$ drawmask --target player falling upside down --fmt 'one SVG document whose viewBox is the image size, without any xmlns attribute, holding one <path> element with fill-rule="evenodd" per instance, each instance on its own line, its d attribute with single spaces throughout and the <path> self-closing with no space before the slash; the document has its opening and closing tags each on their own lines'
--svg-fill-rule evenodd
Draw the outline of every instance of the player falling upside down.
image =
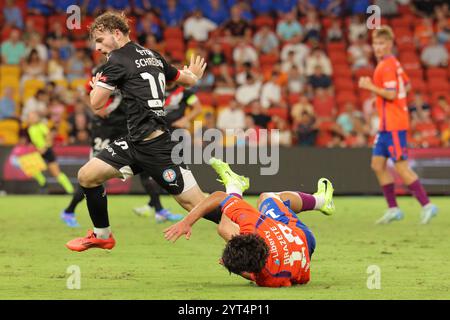
<svg viewBox="0 0 450 320">
<path fill-rule="evenodd" d="M 171 83 L 167 85 L 166 90 L 165 110 L 166 114 L 165 119 L 171 133 L 172 132 L 177 129 L 182 130 L 188 129 L 192 120 L 201 113 L 202 106 L 198 98 L 192 90 Z M 168 209 L 163 208 L 160 201 L 160 188 L 154 180 L 147 174 L 141 172 L 140 176 L 141 182 L 143 186 L 150 198 L 148 204 L 140 207 L 133 208 L 133 210 L 137 215 L 142 216 L 150 215 L 153 210 L 157 222 L 168 221 L 176 221 L 180 220 L 185 216 L 171 213 Z M 188 108 L 191 108 L 190 114 L 186 112 Z"/>
<path fill-rule="evenodd" d="M 386 25 L 373 31 L 372 44 L 378 63 L 373 76 L 373 81 L 368 77 L 362 77 L 359 81 L 359 87 L 370 91 L 376 94 L 376 105 L 380 120 L 380 127 L 374 145 L 371 165 L 381 186 L 389 208 L 381 219 L 377 220 L 377 224 L 386 224 L 392 221 L 403 219 L 403 213 L 398 207 L 395 195 L 394 180 L 387 167 L 387 160 L 391 159 L 395 165 L 395 169 L 409 189 L 422 206 L 421 223 L 426 224 L 437 214 L 438 208 L 431 203 L 416 173 L 412 170 L 407 161 L 407 132 L 409 128 L 409 117 L 407 103 L 407 92 L 410 88 L 409 79 L 398 61 L 392 54 L 394 35 L 391 28 Z"/>
<path fill-rule="evenodd" d="M 258 210 L 254 208 L 242 199 L 242 194 L 248 187 L 248 179 L 232 172 L 228 164 L 213 158 L 210 163 L 220 177 L 226 188 L 226 193 L 219 191 L 213 193 L 194 208 L 183 220 L 164 230 L 166 240 L 175 242 L 180 236 L 185 235 L 189 239 L 192 227 L 197 221 L 214 208 L 220 208 L 222 212 L 222 218 L 218 228 L 219 235 L 227 241 L 221 260 L 222 264 L 231 272 L 253 281 L 260 286 L 275 287 L 290 286 L 294 284 L 306 284 L 310 279 L 310 260 L 315 248 L 316 242 L 313 234 L 306 225 L 301 222 L 296 213 L 316 209 L 327 215 L 332 214 L 335 210 L 333 199 L 333 186 L 329 180 L 321 178 L 318 183 L 318 192 L 312 195 L 299 192 L 261 193 L 257 204 Z"/>
<path fill-rule="evenodd" d="M 73 187 L 68 177 L 61 171 L 57 161 L 57 159 L 52 148 L 52 138 L 47 125 L 42 122 L 40 115 L 36 112 L 30 112 L 28 116 L 28 134 L 31 141 L 41 155 L 45 162 L 47 163 L 49 172 L 58 182 L 68 194 L 72 194 L 74 191 Z M 43 189 L 46 185 L 46 177 L 40 172 L 34 176 L 34 177 Z"/>
<path fill-rule="evenodd" d="M 121 178 L 125 179 L 145 171 L 162 187 L 176 199 L 178 203 L 188 211 L 205 198 L 190 170 L 182 162 L 182 154 L 177 155 L 177 159 L 172 159 L 172 151 L 176 144 L 172 141 L 164 117 L 164 95 L 166 82 L 174 82 L 183 86 L 194 86 L 203 75 L 206 65 L 203 58 L 192 56 L 189 65 L 180 70 L 167 63 L 165 59 L 157 52 L 143 47 L 130 40 L 130 30 L 126 17 L 118 13 L 106 12 L 95 19 L 90 28 L 90 35 L 95 43 L 96 50 L 107 56 L 108 59 L 102 73 L 98 73 L 91 80 L 90 106 L 94 112 L 99 112 L 116 88 L 120 89 L 126 109 L 127 117 L 128 135 L 111 143 L 78 171 L 78 179 L 85 195 L 89 213 L 95 228 L 86 237 L 73 239 L 65 245 L 71 250 L 82 251 L 92 248 L 112 249 L 116 244 L 110 228 L 107 206 L 107 199 L 103 183 L 112 178 Z M 218 209 L 204 217 L 218 224 L 221 215 Z"/>
</svg>

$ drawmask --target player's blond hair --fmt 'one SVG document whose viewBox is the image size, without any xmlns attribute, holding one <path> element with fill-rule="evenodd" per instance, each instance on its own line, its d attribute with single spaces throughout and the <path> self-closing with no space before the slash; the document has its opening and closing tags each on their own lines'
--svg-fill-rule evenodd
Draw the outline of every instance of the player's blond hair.
<svg viewBox="0 0 450 320">
<path fill-rule="evenodd" d="M 393 31 L 391 27 L 387 25 L 383 25 L 379 28 L 374 30 L 372 36 L 374 38 L 382 37 L 388 40 L 393 41 L 394 39 L 394 35 Z"/>
<path fill-rule="evenodd" d="M 114 12 L 110 11 L 104 13 L 96 18 L 89 28 L 90 37 L 92 38 L 94 31 L 98 30 L 99 31 L 108 31 L 112 32 L 117 29 L 121 31 L 125 35 L 129 35 L 130 29 L 128 22 L 128 18 L 126 16 L 123 12 Z"/>
</svg>

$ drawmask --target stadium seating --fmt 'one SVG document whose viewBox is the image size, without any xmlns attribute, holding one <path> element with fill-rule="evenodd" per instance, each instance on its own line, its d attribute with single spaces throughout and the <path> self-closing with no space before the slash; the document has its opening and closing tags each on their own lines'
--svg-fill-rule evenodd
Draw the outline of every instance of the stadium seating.
<svg viewBox="0 0 450 320">
<path fill-rule="evenodd" d="M 0 120 L 0 145 L 14 145 L 18 143 L 19 137 L 19 132 L 20 128 L 19 123 L 17 120 L 13 120 L 7 119 L 5 120 Z"/>
<path fill-rule="evenodd" d="M 41 80 L 33 79 L 29 79 L 24 82 L 23 88 L 23 101 L 27 101 L 30 97 L 34 96 L 36 92 L 40 89 L 43 89 L 45 86 L 45 82 Z"/>
<path fill-rule="evenodd" d="M 348 48 L 351 42 L 349 38 L 349 26 L 353 17 L 347 15 L 335 18 L 320 13 L 318 18 L 321 24 L 320 40 L 317 44 L 313 41 L 306 40 L 305 44 L 311 47 L 317 45 L 324 50 L 331 62 L 333 70 L 331 75 L 334 89 L 331 99 L 335 105 L 336 111 L 341 112 L 347 102 L 354 103 L 357 109 L 361 109 L 363 103 L 371 96 L 370 92 L 358 88 L 359 77 L 372 77 L 374 68 L 353 69 L 349 62 Z M 407 5 L 398 5 L 401 14 L 390 18 L 383 17 L 381 22 L 389 24 L 394 29 L 396 50 L 401 64 L 411 80 L 412 92 L 420 92 L 433 105 L 440 95 L 450 99 L 450 65 L 445 68 L 425 68 L 420 60 L 421 47 L 417 45 L 413 28 L 422 23 L 422 17 L 416 16 Z M 163 38 L 161 41 L 162 53 L 175 61 L 186 62 L 186 57 L 201 50 L 207 55 L 211 43 L 221 43 L 228 67 L 209 65 L 210 70 L 217 79 L 225 68 L 232 79 L 239 70 L 235 70 L 233 59 L 234 41 L 224 37 L 223 28 L 218 28 L 209 34 L 211 42 L 204 45 L 192 40 L 184 40 L 183 24 L 164 28 L 164 23 L 160 23 Z M 74 48 L 92 49 L 87 37 L 88 27 L 95 18 L 91 16 L 83 16 L 81 20 L 81 29 L 68 30 L 65 26 L 66 14 L 34 15 L 27 14 L 27 1 L 19 0 L 14 3 L 19 6 L 24 15 L 25 21 L 32 24 L 32 28 L 43 35 L 48 34 L 56 24 L 63 25 L 62 31 L 71 38 L 71 43 Z M 45 83 L 39 80 L 28 80 L 21 83 L 21 67 L 2 65 L 0 69 L 0 93 L 8 87 L 13 89 L 16 102 L 22 104 L 40 88 L 45 88 Z M 283 95 L 282 99 L 289 108 L 270 108 L 269 113 L 289 120 L 289 110 L 297 102 L 303 94 L 307 94 L 309 101 L 314 102 L 309 92 L 291 93 L 287 89 L 287 79 L 282 81 Z M 280 54 L 258 54 L 259 66 L 256 71 L 264 82 L 271 79 L 274 66 L 282 63 Z M 234 95 L 216 95 L 211 92 L 198 91 L 197 94 L 203 106 L 208 106 L 208 113 L 213 108 L 220 108 L 229 104 Z M 262 26 L 269 26 L 274 32 L 277 25 L 284 17 L 274 14 L 258 14 L 254 12 L 255 17 L 250 22 L 253 36 Z M 343 27 L 344 36 L 341 41 L 333 42 L 325 41 L 327 29 L 336 21 Z M 69 84 L 68 80 L 57 80 L 56 84 L 69 90 L 84 88 L 89 76 L 73 80 Z M 131 16 L 129 21 L 132 37 L 136 38 L 136 28 L 140 18 Z M 329 132 L 318 135 L 318 145 L 326 145 L 330 140 Z M 12 29 L 7 25 L 2 31 L 2 39 L 7 38 Z M 100 54 L 90 52 L 95 64 L 100 60 Z M 304 25 L 308 18 L 304 15 L 298 21 Z M 408 102 L 414 98 L 414 94 L 408 94 Z M 246 112 L 251 112 L 249 106 L 242 106 Z M 444 45 L 450 50 L 450 41 Z M 372 59 L 371 64 L 375 65 L 376 61 Z M 281 47 L 289 43 L 282 42 Z M 331 104 L 327 100 L 324 104 Z M 369 31 L 368 42 L 371 35 Z"/>
</svg>

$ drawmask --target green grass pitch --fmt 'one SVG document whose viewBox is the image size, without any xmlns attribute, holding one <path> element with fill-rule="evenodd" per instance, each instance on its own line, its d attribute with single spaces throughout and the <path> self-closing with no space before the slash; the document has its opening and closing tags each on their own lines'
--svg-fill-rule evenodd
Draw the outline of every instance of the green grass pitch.
<svg viewBox="0 0 450 320">
<path fill-rule="evenodd" d="M 95 249 L 81 253 L 71 252 L 63 245 L 70 239 L 84 235 L 91 226 L 85 203 L 77 209 L 82 229 L 69 229 L 59 219 L 59 213 L 69 200 L 69 196 L 8 196 L 0 198 L 0 299 L 219 299 L 253 299 L 257 300 L 284 299 L 450 299 L 450 251 L 449 243 L 450 217 L 447 213 L 450 206 L 450 199 L 443 197 L 432 198 L 441 211 L 429 226 L 418 225 L 420 208 L 412 197 L 399 198 L 399 203 L 405 213 L 405 220 L 385 226 L 375 226 L 374 222 L 384 211 L 386 202 L 380 197 L 339 197 L 335 199 L 337 210 L 335 215 L 328 217 L 316 212 L 301 213 L 300 217 L 315 233 L 318 244 L 312 260 L 311 282 L 307 285 L 288 288 L 260 288 L 237 276 L 230 274 L 217 263 L 225 243 L 217 236 L 215 225 L 205 220 L 194 226 L 191 240 L 180 239 L 174 244 L 164 241 L 162 230 L 171 224 L 155 224 L 154 219 L 137 217 L 130 209 L 147 201 L 145 196 L 109 196 L 110 220 L 117 244 L 111 252 Z M 69 290 L 66 284 L 70 274 L 66 272 L 70 265 L 79 266 L 81 273 L 81 289 Z M 367 286 L 368 277 L 367 268 L 372 265 L 379 266 L 381 273 L 381 288 L 369 290 Z M 164 196 L 162 203 L 174 211 L 181 210 L 173 199 Z M 257 197 L 246 197 L 254 204 Z"/>
</svg>

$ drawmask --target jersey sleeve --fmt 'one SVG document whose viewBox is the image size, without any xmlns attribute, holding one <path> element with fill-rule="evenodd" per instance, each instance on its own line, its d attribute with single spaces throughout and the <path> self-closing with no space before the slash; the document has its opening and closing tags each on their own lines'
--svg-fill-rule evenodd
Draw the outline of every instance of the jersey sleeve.
<svg viewBox="0 0 450 320">
<path fill-rule="evenodd" d="M 164 70 L 164 74 L 167 82 L 176 81 L 178 78 L 180 74 L 180 71 L 172 65 L 170 64 L 160 55 L 160 60 L 162 61 Z"/>
<path fill-rule="evenodd" d="M 112 91 L 116 89 L 116 88 L 122 81 L 125 78 L 127 71 L 125 66 L 119 62 L 118 57 L 112 54 L 105 65 L 102 68 L 102 75 L 98 81 L 96 85 L 97 85 Z"/>
<path fill-rule="evenodd" d="M 224 199 L 220 205 L 222 213 L 229 217 L 231 220 L 239 225 L 241 234 L 246 233 L 250 233 L 254 232 L 256 223 L 260 215 L 258 211 L 243 200 L 236 197 L 232 195 L 228 195 L 226 199 Z"/>
<path fill-rule="evenodd" d="M 393 64 L 389 63 L 388 63 L 383 66 L 382 70 L 382 88 L 389 90 L 396 90 L 397 86 L 397 72 L 396 68 Z"/>
</svg>

